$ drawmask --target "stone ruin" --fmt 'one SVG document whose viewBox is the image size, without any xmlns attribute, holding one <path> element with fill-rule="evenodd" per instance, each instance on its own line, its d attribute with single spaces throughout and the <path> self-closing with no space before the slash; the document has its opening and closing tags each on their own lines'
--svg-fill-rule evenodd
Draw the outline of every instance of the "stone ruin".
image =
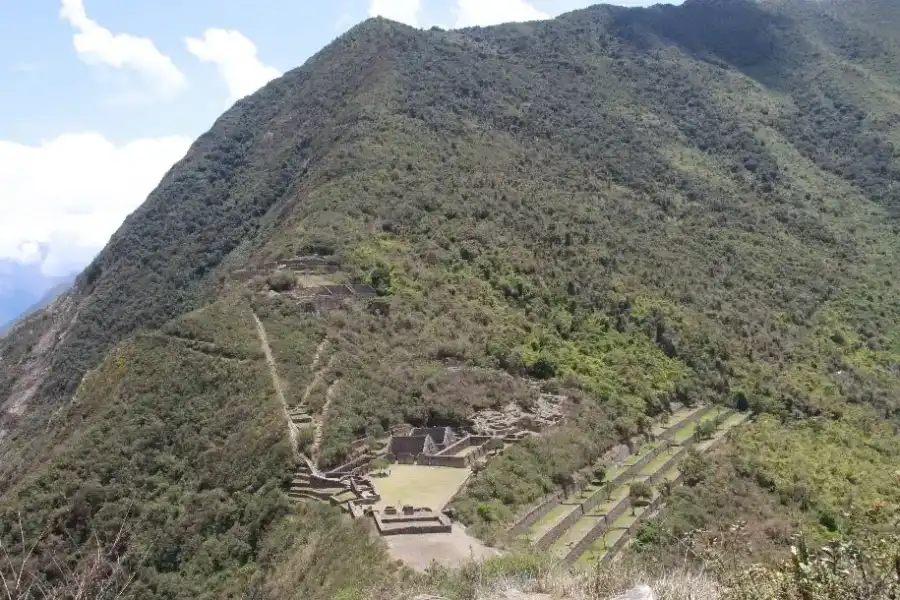
<svg viewBox="0 0 900 600">
<path fill-rule="evenodd" d="M 274 271 L 283 270 L 291 270 L 303 274 L 331 274 L 340 270 L 340 262 L 336 257 L 330 256 L 311 255 L 307 256 L 296 256 L 291 258 L 265 263 L 259 263 L 231 271 L 232 277 L 248 280 L 258 276 L 267 276 Z"/>
<path fill-rule="evenodd" d="M 368 299 L 377 296 L 376 290 L 370 285 L 363 283 L 354 283 L 342 284 L 334 283 L 325 285 L 302 286 L 283 293 L 272 291 L 271 293 L 290 297 L 308 308 L 309 312 L 317 312 L 339 308 L 345 301 L 355 299 Z M 275 271 L 289 271 L 297 275 L 320 275 L 325 276 L 339 272 L 341 264 L 334 256 L 298 256 L 273 262 L 261 263 L 232 271 L 231 276 L 248 282 L 255 277 L 267 277 Z"/>
<path fill-rule="evenodd" d="M 415 428 L 405 423 L 392 427 L 390 441 L 373 451 L 365 439 L 354 442 L 345 464 L 323 473 L 310 463 L 295 478 L 289 495 L 296 498 L 308 498 L 331 502 L 350 513 L 353 518 L 371 517 L 380 535 L 450 533 L 452 522 L 447 515 L 430 509 L 407 506 L 400 508 L 389 506 L 380 512 L 373 507 L 381 499 L 367 473 L 370 463 L 377 458 L 409 464 L 466 468 L 486 456 L 492 447 L 515 442 L 558 425 L 562 421 L 565 396 L 540 394 L 531 410 L 524 409 L 513 402 L 499 410 L 485 409 L 474 414 L 470 431 L 455 431 L 448 427 Z"/>
<path fill-rule="evenodd" d="M 448 517 L 442 513 L 436 512 L 429 508 L 416 508 L 412 506 L 404 506 L 399 510 L 392 506 L 387 506 L 382 513 L 375 511 L 371 512 L 377 531 L 383 536 L 407 534 L 448 533 L 452 532 L 452 523 Z"/>
<path fill-rule="evenodd" d="M 292 499 L 299 499 L 303 498 L 329 502 L 353 514 L 353 507 L 373 506 L 381 499 L 370 479 L 366 476 L 361 474 L 347 474 L 336 476 L 322 472 L 311 463 L 308 459 L 304 459 L 303 466 L 296 472 L 288 494 Z"/>
<path fill-rule="evenodd" d="M 563 396 L 547 394 L 540 394 L 531 412 L 514 403 L 509 403 L 501 409 L 484 409 L 477 412 L 472 419 L 473 424 L 472 429 L 477 435 L 498 437 L 509 443 L 515 443 L 534 433 L 540 433 L 559 424 L 563 418 L 563 405 L 567 398 Z"/>
</svg>

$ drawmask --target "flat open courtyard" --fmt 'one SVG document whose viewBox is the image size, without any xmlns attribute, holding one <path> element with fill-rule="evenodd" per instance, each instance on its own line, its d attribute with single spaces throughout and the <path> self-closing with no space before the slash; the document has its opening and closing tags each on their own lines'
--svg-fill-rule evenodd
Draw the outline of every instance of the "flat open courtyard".
<svg viewBox="0 0 900 600">
<path fill-rule="evenodd" d="M 396 559 L 401 560 L 413 569 L 424 572 L 433 561 L 451 568 L 460 567 L 472 561 L 479 562 L 502 554 L 499 550 L 485 546 L 481 541 L 467 534 L 459 524 L 453 524 L 451 533 L 444 533 L 409 535 L 395 535 L 382 538 L 386 543 L 390 553 Z"/>
<path fill-rule="evenodd" d="M 405 465 L 394 464 L 390 468 L 390 475 L 386 477 L 373 477 L 372 481 L 382 500 L 375 507 L 380 510 L 389 505 L 397 507 L 408 505 L 430 508 L 439 512 L 459 489 L 468 477 L 471 470 L 457 468 L 429 466 Z"/>
</svg>

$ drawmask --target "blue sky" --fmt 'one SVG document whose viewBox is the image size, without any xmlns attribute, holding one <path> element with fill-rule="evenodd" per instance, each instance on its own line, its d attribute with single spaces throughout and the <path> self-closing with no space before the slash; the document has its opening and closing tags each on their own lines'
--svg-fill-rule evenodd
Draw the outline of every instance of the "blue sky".
<svg viewBox="0 0 900 600">
<path fill-rule="evenodd" d="M 192 139 L 203 133 L 230 104 L 287 70 L 295 67 L 353 25 L 376 13 L 417 27 L 482 25 L 555 16 L 594 3 L 584 0 L 165 0 L 0 0 L 0 259 L 35 265 L 48 274 L 61 274 L 84 266 L 131 211 L 141 203 L 170 165 L 183 156 Z M 619 0 L 618 4 L 645 5 L 646 1 Z"/>
</svg>

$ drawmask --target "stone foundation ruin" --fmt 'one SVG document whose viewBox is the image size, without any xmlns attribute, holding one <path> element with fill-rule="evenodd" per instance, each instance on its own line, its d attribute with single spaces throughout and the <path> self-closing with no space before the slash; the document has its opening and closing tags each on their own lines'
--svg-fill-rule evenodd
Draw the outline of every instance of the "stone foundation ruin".
<svg viewBox="0 0 900 600">
<path fill-rule="evenodd" d="M 407 534 L 452 533 L 452 524 L 449 518 L 445 515 L 427 508 L 415 508 L 411 506 L 404 506 L 399 512 L 395 507 L 387 506 L 382 514 L 377 511 L 372 512 L 373 519 L 379 534 L 385 536 Z"/>
<path fill-rule="evenodd" d="M 381 499 L 367 473 L 372 460 L 383 458 L 389 462 L 426 466 L 468 468 L 505 446 L 557 426 L 563 418 L 563 407 L 566 397 L 541 393 L 530 410 L 513 403 L 499 409 L 480 410 L 471 417 L 471 427 L 456 431 L 449 427 L 414 427 L 402 423 L 391 428 L 391 437 L 374 448 L 369 447 L 370 441 L 362 439 L 353 444 L 345 463 L 326 472 L 321 472 L 310 463 L 295 476 L 290 495 L 295 498 L 307 498 L 330 502 L 343 508 L 354 518 L 370 517 L 380 535 L 447 533 L 452 532 L 452 522 L 448 517 L 432 508 L 405 506 L 401 509 L 388 506 L 382 512 L 373 508 Z M 290 415 L 295 422 L 306 418 L 306 413 Z"/>
<path fill-rule="evenodd" d="M 560 423 L 563 417 L 563 407 L 566 397 L 548 394 L 540 394 L 532 410 L 527 410 L 512 402 L 499 410 L 491 409 L 485 409 L 476 413 L 472 419 L 473 423 L 473 432 L 479 435 L 503 438 L 507 443 L 514 443 L 520 441 L 532 433 L 539 433 L 544 432 Z"/>
</svg>

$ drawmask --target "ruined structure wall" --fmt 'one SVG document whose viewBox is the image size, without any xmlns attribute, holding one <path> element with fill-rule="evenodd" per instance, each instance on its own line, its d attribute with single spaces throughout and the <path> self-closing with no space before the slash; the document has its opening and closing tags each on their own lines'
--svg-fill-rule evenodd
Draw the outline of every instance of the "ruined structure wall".
<svg viewBox="0 0 900 600">
<path fill-rule="evenodd" d="M 457 468 L 466 468 L 469 464 L 469 459 L 472 455 L 464 456 L 466 457 L 454 456 L 447 456 L 437 455 L 429 456 L 421 453 L 417 458 L 417 464 L 424 466 L 439 466 Z"/>
<path fill-rule="evenodd" d="M 597 517 L 598 521 L 588 532 L 570 551 L 564 558 L 564 562 L 571 564 L 575 562 L 580 556 L 586 552 L 595 541 L 605 534 L 608 528 L 627 510 L 630 505 L 630 500 L 626 497 L 619 502 L 608 514 L 602 517 Z"/>
<path fill-rule="evenodd" d="M 467 436 L 448 446 L 443 450 L 436 455 L 438 456 L 450 456 L 473 445 L 473 440 L 472 436 Z"/>
<path fill-rule="evenodd" d="M 373 460 L 373 457 L 368 455 L 363 455 L 345 463 L 326 473 L 327 475 L 334 476 L 346 474 L 364 465 Z"/>
<path fill-rule="evenodd" d="M 585 515 L 581 505 L 573 505 L 573 509 L 567 516 L 548 531 L 535 543 L 535 548 L 539 551 L 545 551 L 555 542 L 579 520 Z"/>
</svg>

